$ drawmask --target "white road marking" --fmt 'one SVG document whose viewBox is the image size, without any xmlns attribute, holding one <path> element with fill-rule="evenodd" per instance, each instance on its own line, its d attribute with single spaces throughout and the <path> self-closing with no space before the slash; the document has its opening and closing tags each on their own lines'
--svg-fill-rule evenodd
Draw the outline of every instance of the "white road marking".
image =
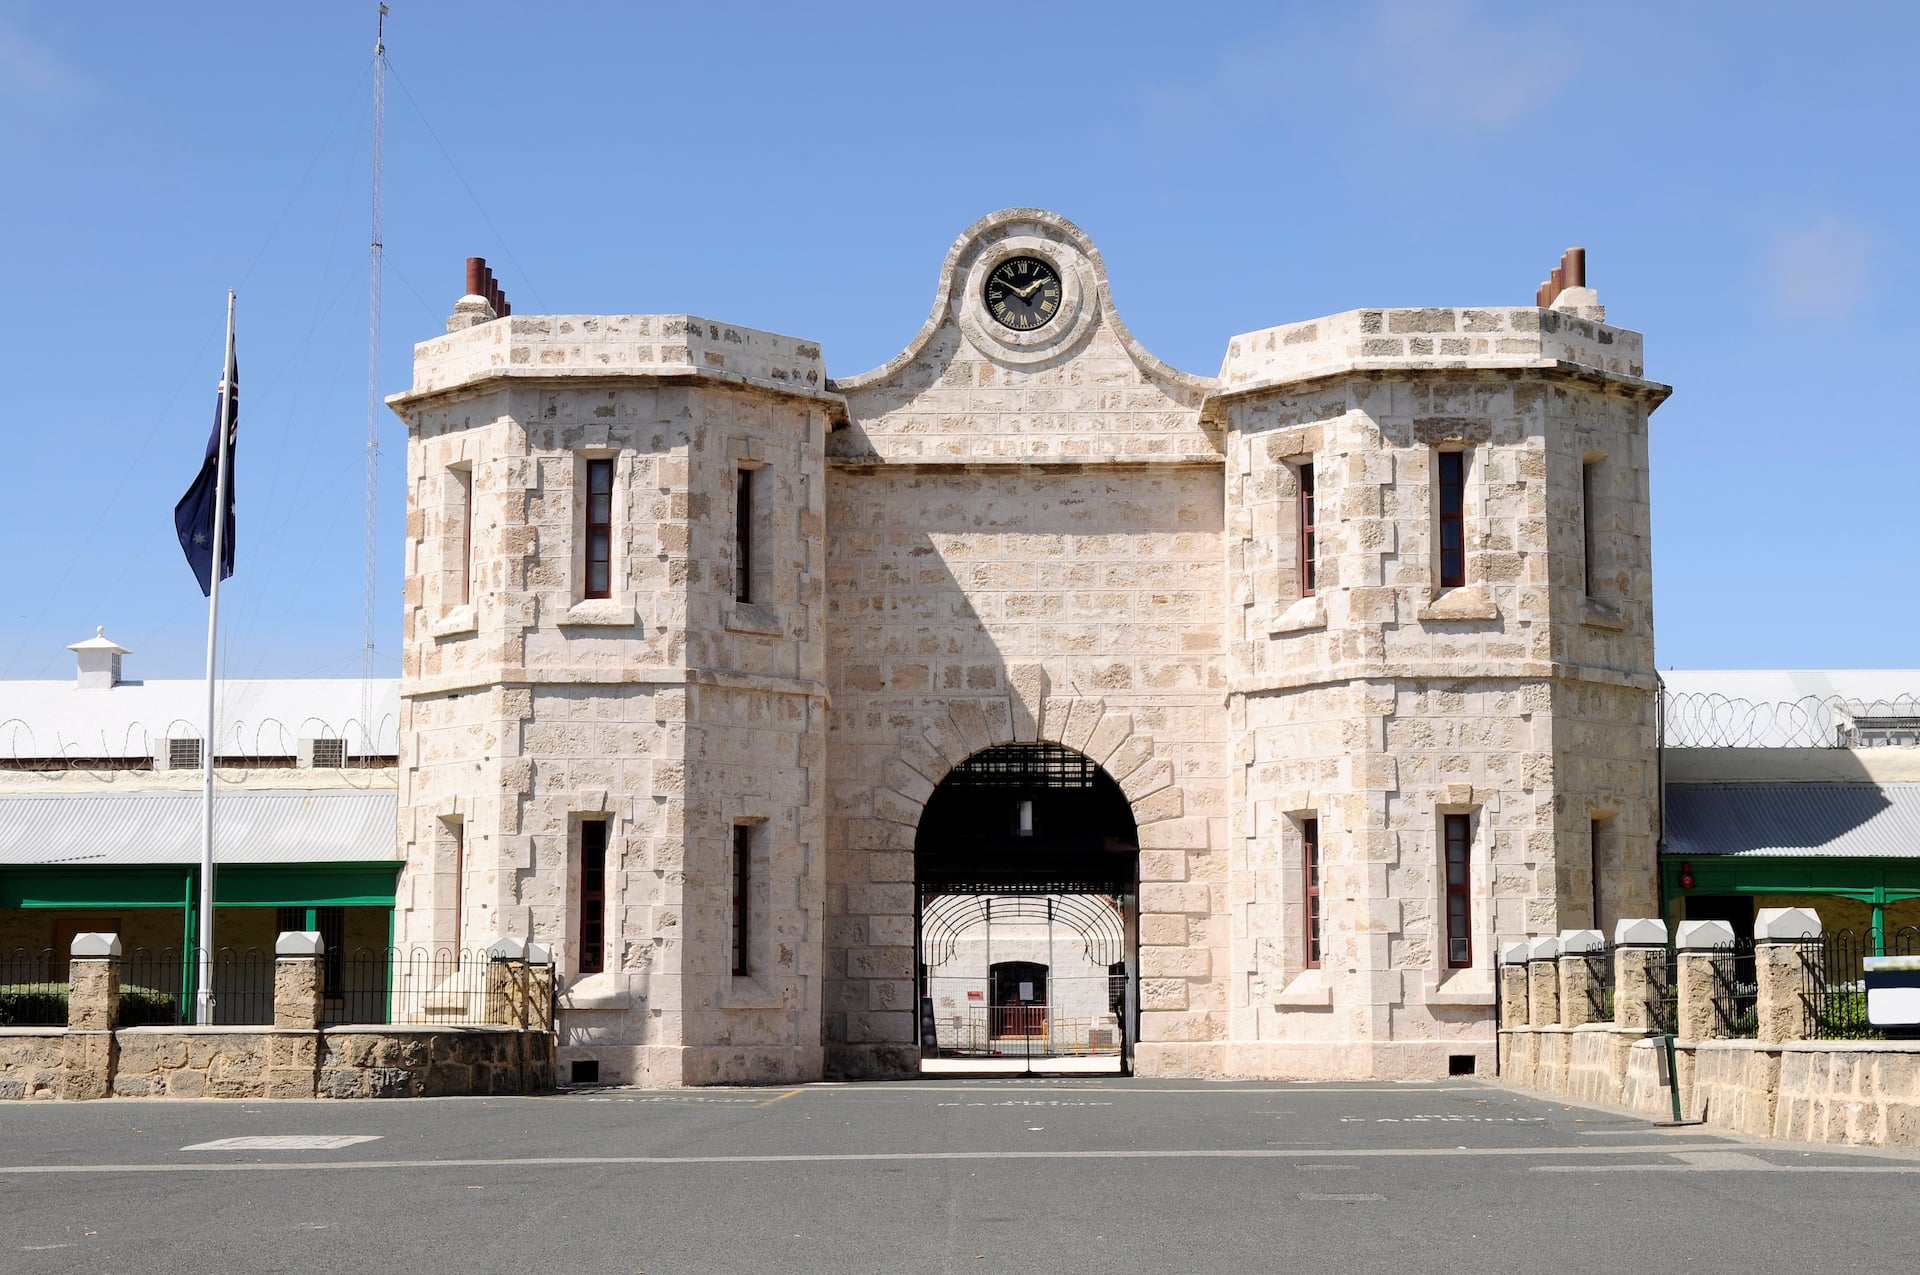
<svg viewBox="0 0 1920 1275">
<path fill-rule="evenodd" d="M 0 1165 L 0 1174 L 107 1174 L 122 1173 L 346 1170 L 629 1166 L 752 1165 L 949 1162 L 1037 1160 L 1255 1160 L 1298 1159 L 1299 1149 L 1264 1148 L 1108 1149 L 1033 1151 L 1009 1150 L 984 1151 L 625 1156 L 546 1156 L 374 1161 L 292 1161 L 143 1164 Z M 1657 1144 L 1554 1147 L 1495 1147 L 1464 1150 L 1454 1147 L 1369 1148 L 1340 1151 L 1341 1159 L 1448 1158 L 1488 1158 L 1581 1159 L 1638 1154 L 1669 1156 L 1688 1151 L 1715 1152 L 1724 1150 L 1724 1144 L 1706 1143 L 1693 1147 Z M 1829 1166 L 1772 1166 L 1787 1171 L 1880 1172 L 1920 1172 L 1920 1163 L 1881 1163 Z M 1566 1166 L 1566 1171 L 1582 1172 L 1640 1168 L 1632 1165 Z M 1691 1168 L 1685 1164 L 1648 1167 Z"/>
<path fill-rule="evenodd" d="M 1304 1201 L 1347 1202 L 1361 1202 L 1384 1201 L 1386 1196 L 1375 1193 L 1319 1193 L 1302 1191 L 1297 1193 L 1297 1197 Z"/>
<path fill-rule="evenodd" d="M 231 1137 L 181 1147 L 182 1151 L 280 1150 L 334 1150 L 381 1139 L 382 1135 L 257 1135 Z"/>
</svg>

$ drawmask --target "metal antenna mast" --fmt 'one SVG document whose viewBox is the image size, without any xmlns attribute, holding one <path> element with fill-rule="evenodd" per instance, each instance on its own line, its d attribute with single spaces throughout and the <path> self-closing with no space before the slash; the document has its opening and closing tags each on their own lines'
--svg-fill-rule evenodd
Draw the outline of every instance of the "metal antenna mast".
<svg viewBox="0 0 1920 1275">
<path fill-rule="evenodd" d="M 373 695 L 375 641 L 379 432 L 382 297 L 381 274 L 383 203 L 384 65 L 384 19 L 389 11 L 385 2 L 378 5 L 376 44 L 372 72 L 372 151 L 370 267 L 370 310 L 365 487 L 362 684 L 361 711 L 363 764 L 372 757 L 376 741 Z"/>
</svg>

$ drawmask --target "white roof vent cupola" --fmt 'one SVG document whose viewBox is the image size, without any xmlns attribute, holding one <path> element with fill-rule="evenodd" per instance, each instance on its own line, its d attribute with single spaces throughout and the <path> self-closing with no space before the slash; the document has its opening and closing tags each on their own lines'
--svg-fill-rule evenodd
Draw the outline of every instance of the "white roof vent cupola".
<svg viewBox="0 0 1920 1275">
<path fill-rule="evenodd" d="M 77 653 L 78 661 L 78 686 L 83 689 L 107 689 L 121 683 L 121 657 L 131 652 L 104 636 L 104 626 L 97 626 L 95 637 L 70 645 L 68 649 Z"/>
</svg>

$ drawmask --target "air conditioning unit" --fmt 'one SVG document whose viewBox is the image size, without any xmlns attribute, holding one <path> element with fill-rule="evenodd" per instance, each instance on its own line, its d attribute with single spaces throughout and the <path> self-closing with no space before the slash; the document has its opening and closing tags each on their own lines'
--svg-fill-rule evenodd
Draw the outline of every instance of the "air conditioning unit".
<svg viewBox="0 0 1920 1275">
<path fill-rule="evenodd" d="M 303 768 L 342 768 L 347 765 L 348 757 L 345 739 L 339 738 L 315 738 L 299 740 L 298 765 Z"/>
<path fill-rule="evenodd" d="M 176 737 L 163 740 L 155 752 L 154 767 L 156 771 L 197 770 L 203 765 L 201 738 L 196 737 Z"/>
</svg>

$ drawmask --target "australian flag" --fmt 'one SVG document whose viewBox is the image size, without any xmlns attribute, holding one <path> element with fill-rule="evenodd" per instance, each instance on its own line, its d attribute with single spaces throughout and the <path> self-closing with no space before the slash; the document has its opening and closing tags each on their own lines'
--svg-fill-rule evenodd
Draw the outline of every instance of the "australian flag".
<svg viewBox="0 0 1920 1275">
<path fill-rule="evenodd" d="M 174 518 L 179 542 L 205 596 L 211 594 L 220 440 L 220 399 L 216 398 L 215 422 L 200 471 L 175 508 Z M 235 450 L 238 410 L 237 363 L 231 342 L 226 363 L 233 381 L 227 394 L 228 464 L 220 578 L 227 579 L 234 573 L 235 549 Z"/>
</svg>

